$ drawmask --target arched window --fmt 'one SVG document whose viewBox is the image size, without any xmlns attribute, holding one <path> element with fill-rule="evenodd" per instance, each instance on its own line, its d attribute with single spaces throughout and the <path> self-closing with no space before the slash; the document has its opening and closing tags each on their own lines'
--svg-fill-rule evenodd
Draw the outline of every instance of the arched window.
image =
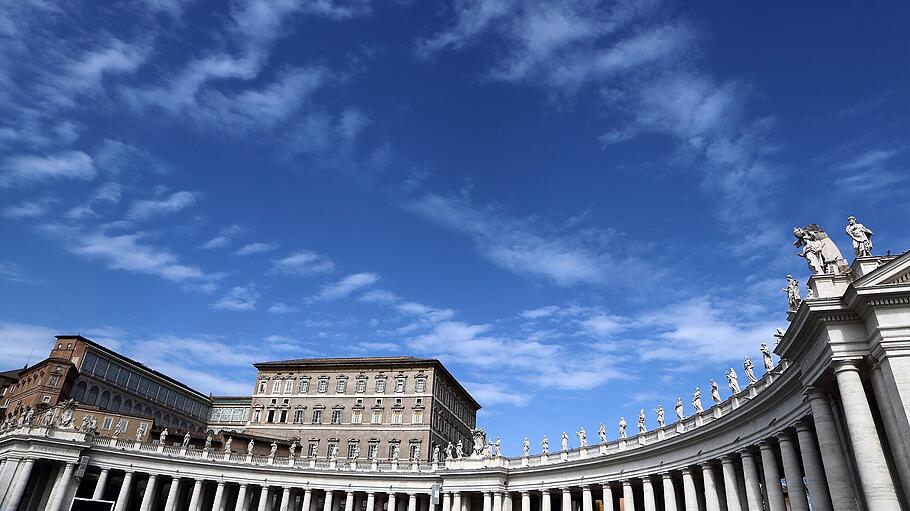
<svg viewBox="0 0 910 511">
<path fill-rule="evenodd" d="M 82 402 L 85 398 L 87 387 L 86 381 L 80 381 L 75 387 L 72 394 L 72 398 L 78 402 Z"/>
<path fill-rule="evenodd" d="M 120 412 L 121 408 L 121 397 L 118 395 L 116 395 L 111 402 L 111 410 L 115 412 Z"/>
<path fill-rule="evenodd" d="M 122 405 L 122 409 L 124 413 L 130 413 L 133 409 L 133 404 L 131 400 L 132 399 L 126 399 Z"/>
<path fill-rule="evenodd" d="M 163 418 L 162 425 L 166 427 L 171 425 L 172 423 L 171 417 L 169 414 L 165 414 Z M 156 415 L 156 420 L 157 418 L 157 413 Z"/>
<path fill-rule="evenodd" d="M 98 405 L 102 410 L 107 410 L 109 406 L 110 402 L 110 395 L 108 391 L 104 391 L 101 395 Z"/>
<path fill-rule="evenodd" d="M 99 390 L 97 386 L 92 386 L 87 395 L 85 403 L 91 405 L 95 406 L 98 400 Z"/>
<path fill-rule="evenodd" d="M 154 414 L 154 421 L 157 425 L 161 425 L 162 424 L 162 420 L 161 412 L 157 410 Z M 146 409 L 148 410 L 148 416 L 152 416 L 150 409 Z"/>
<path fill-rule="evenodd" d="M 150 417 L 151 415 L 151 409 L 147 407 L 145 411 L 144 412 L 141 403 L 136 403 L 134 406 L 134 413 L 137 415 Z"/>
</svg>

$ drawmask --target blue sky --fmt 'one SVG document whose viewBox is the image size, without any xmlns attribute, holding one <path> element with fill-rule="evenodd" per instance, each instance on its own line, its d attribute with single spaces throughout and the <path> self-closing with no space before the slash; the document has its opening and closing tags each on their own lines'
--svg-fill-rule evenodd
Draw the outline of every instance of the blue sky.
<svg viewBox="0 0 910 511">
<path fill-rule="evenodd" d="M 445 1 L 205 1 L 61 2 L 30 0 L 0 6 L 0 288 L 0 347 L 6 367 L 43 357 L 56 333 L 82 333 L 213 394 L 250 393 L 254 361 L 302 357 L 407 354 L 440 358 L 485 406 L 479 422 L 516 454 L 525 435 L 538 439 L 606 422 L 614 438 L 617 419 L 690 397 L 692 389 L 736 366 L 786 324 L 785 273 L 806 282 L 807 270 L 792 246 L 792 226 L 818 222 L 852 256 L 843 228 L 850 213 L 875 231 L 876 252 L 907 250 L 910 36 L 906 30 L 910 6 L 901 2 L 870 5 L 818 3 L 717 4 L 713 3 L 469 0 Z"/>
</svg>

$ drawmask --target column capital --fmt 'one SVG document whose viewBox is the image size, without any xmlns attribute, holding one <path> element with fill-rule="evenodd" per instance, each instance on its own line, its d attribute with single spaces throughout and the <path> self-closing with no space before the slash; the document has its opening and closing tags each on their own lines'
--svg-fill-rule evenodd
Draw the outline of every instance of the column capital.
<svg viewBox="0 0 910 511">
<path fill-rule="evenodd" d="M 714 465 L 712 460 L 707 460 L 700 463 L 699 462 L 699 466 L 704 470 L 705 469 L 712 469 Z"/>
<path fill-rule="evenodd" d="M 766 450 L 773 450 L 773 446 L 769 439 L 766 439 L 759 441 L 757 445 L 760 449 L 761 450 L 765 451 Z"/>
<path fill-rule="evenodd" d="M 683 475 L 691 475 L 692 473 L 691 467 L 687 466 L 685 466 L 680 469 Z"/>
<path fill-rule="evenodd" d="M 793 440 L 791 434 L 785 429 L 775 434 L 774 437 L 778 439 L 778 442 L 791 442 L 791 444 Z"/>
<path fill-rule="evenodd" d="M 249 485 L 246 483 L 238 483 L 240 488 L 245 488 Z"/>
<path fill-rule="evenodd" d="M 569 493 L 571 492 L 571 488 L 569 487 L 562 487 L 560 489 L 562 493 Z"/>
<path fill-rule="evenodd" d="M 736 457 L 734 453 L 730 453 L 723 455 L 720 459 L 722 464 L 726 465 L 735 463 L 736 459 Z"/>
<path fill-rule="evenodd" d="M 624 479 L 620 482 L 622 482 L 623 486 L 631 486 L 632 482 L 632 479 L 630 478 L 626 478 L 628 479 Z"/>
<path fill-rule="evenodd" d="M 530 491 L 528 490 L 522 490 L 520 493 L 522 497 L 526 496 L 530 496 Z"/>
<path fill-rule="evenodd" d="M 844 360 L 835 360 L 832 364 L 835 374 L 846 372 L 859 372 L 859 366 L 860 360 L 854 359 L 846 359 Z"/>
<path fill-rule="evenodd" d="M 663 471 L 665 472 L 660 472 L 659 474 L 662 478 L 663 479 L 671 479 L 672 477 L 672 473 L 669 471 Z"/>
<path fill-rule="evenodd" d="M 811 415 L 800 420 L 795 424 L 795 428 L 797 433 L 805 431 L 811 431 L 812 427 L 809 421 L 811 421 Z"/>
</svg>

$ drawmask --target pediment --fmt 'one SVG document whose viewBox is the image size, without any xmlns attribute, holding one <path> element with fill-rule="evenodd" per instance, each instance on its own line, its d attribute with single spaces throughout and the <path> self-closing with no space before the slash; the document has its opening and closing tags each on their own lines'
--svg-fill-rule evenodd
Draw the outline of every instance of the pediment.
<svg viewBox="0 0 910 511">
<path fill-rule="evenodd" d="M 854 287 L 859 288 L 864 288 L 881 286 L 902 285 L 910 285 L 910 251 L 884 262 L 878 267 L 853 283 Z"/>
</svg>

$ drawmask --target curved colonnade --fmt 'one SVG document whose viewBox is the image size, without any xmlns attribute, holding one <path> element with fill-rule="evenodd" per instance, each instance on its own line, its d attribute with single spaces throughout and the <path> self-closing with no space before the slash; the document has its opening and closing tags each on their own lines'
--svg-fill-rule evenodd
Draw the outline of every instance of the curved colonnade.
<svg viewBox="0 0 910 511">
<path fill-rule="evenodd" d="M 0 510 L 65 510 L 74 497 L 115 501 L 115 511 L 209 511 L 430 511 L 614 511 L 760 511 L 859 510 L 886 511 L 907 509 L 906 489 L 910 487 L 910 463 L 908 459 L 910 368 L 910 254 L 894 258 L 878 258 L 864 269 L 855 262 L 851 275 L 816 275 L 810 283 L 816 297 L 801 304 L 775 350 L 782 361 L 755 384 L 705 412 L 638 436 L 546 455 L 455 459 L 438 464 L 329 462 L 220 453 L 117 440 L 56 428 L 23 426 L 0 435 Z"/>
</svg>

